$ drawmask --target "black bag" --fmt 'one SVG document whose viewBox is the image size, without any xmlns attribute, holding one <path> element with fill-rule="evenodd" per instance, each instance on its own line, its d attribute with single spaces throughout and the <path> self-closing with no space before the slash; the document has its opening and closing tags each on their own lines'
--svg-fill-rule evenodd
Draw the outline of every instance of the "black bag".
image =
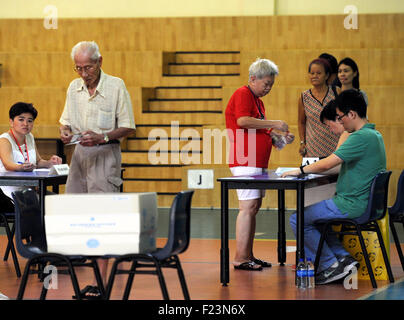
<svg viewBox="0 0 404 320">
<path fill-rule="evenodd" d="M 5 195 L 1 188 L 0 189 L 0 213 L 11 213 L 15 212 L 14 204 L 12 199 Z"/>
</svg>

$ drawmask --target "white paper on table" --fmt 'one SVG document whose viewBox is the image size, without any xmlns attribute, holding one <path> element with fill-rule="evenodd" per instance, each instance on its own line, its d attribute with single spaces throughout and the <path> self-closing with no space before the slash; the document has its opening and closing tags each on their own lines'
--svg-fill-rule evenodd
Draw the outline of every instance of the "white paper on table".
<svg viewBox="0 0 404 320">
<path fill-rule="evenodd" d="M 276 174 L 280 176 L 281 175 L 285 172 L 298 169 L 300 168 L 286 167 L 278 167 L 275 172 Z"/>
<path fill-rule="evenodd" d="M 50 170 L 50 168 L 41 168 L 37 169 L 34 169 L 33 172 L 49 172 Z"/>
</svg>

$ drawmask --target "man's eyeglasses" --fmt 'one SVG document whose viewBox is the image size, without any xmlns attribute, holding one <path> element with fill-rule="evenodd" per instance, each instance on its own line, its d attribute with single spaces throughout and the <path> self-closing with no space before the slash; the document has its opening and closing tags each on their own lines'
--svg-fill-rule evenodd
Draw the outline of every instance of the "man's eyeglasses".
<svg viewBox="0 0 404 320">
<path fill-rule="evenodd" d="M 94 71 L 96 67 L 95 65 L 90 65 L 92 66 L 83 66 L 85 67 L 76 66 L 74 67 L 74 71 L 79 72 L 77 73 L 82 73 L 84 70 L 86 73 Z"/>
<path fill-rule="evenodd" d="M 343 115 L 339 116 L 337 116 L 336 120 L 340 122 L 341 122 L 341 120 L 349 113 L 344 113 Z"/>
</svg>

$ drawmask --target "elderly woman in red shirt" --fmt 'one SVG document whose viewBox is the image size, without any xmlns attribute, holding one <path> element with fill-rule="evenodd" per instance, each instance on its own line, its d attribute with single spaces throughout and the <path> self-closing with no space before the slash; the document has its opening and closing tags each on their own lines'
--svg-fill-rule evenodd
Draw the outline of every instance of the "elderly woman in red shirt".
<svg viewBox="0 0 404 320">
<path fill-rule="evenodd" d="M 268 94 L 271 90 L 278 72 L 278 67 L 271 61 L 267 59 L 258 59 L 249 67 L 249 78 L 248 85 L 237 89 L 230 98 L 225 112 L 226 120 L 226 126 L 230 142 L 229 166 L 233 176 L 248 175 L 256 175 L 264 173 L 267 169 L 272 147 L 271 131 L 276 129 L 278 134 L 282 135 L 286 143 L 291 143 L 295 137 L 288 132 L 288 126 L 286 122 L 279 120 L 267 120 L 264 104 L 260 98 Z M 266 190 L 244 189 L 237 191 L 239 202 L 239 212 L 236 223 L 236 252 L 233 264 L 235 269 L 256 271 L 266 267 L 271 267 L 270 263 L 256 258 L 253 253 L 253 245 L 256 221 L 256 217 L 262 202 Z"/>
</svg>

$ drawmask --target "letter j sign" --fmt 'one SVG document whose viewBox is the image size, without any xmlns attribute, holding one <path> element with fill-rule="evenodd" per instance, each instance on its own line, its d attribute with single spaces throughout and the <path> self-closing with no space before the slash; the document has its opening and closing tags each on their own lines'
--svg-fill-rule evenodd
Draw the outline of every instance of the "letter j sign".
<svg viewBox="0 0 404 320">
<path fill-rule="evenodd" d="M 188 170 L 188 188 L 191 189 L 213 189 L 214 187 L 214 170 L 210 169 L 195 169 L 191 170 Z"/>
</svg>

